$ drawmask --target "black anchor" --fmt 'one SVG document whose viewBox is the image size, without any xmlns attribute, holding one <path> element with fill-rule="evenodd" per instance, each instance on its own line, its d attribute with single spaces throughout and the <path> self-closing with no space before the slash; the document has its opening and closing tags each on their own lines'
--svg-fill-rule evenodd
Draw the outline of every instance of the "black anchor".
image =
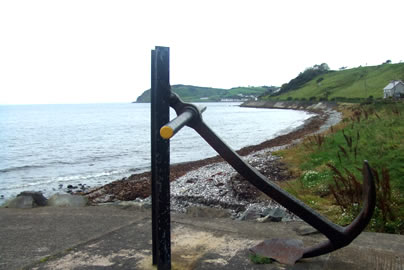
<svg viewBox="0 0 404 270">
<path fill-rule="evenodd" d="M 367 161 L 364 161 L 363 170 L 363 207 L 360 213 L 350 225 L 342 227 L 333 223 L 273 183 L 258 171 L 247 163 L 212 131 L 202 119 L 202 113 L 206 108 L 200 108 L 190 103 L 183 102 L 176 94 L 171 92 L 168 80 L 168 48 L 157 47 L 152 60 L 152 158 L 158 156 L 152 164 L 153 186 L 152 194 L 155 198 L 153 202 L 153 258 L 159 269 L 170 269 L 170 255 L 165 252 L 170 252 L 169 235 L 169 225 L 166 227 L 169 222 L 169 184 L 168 179 L 169 167 L 169 152 L 168 143 L 170 138 L 186 125 L 192 128 L 233 167 L 236 171 L 257 188 L 326 236 L 328 240 L 315 246 L 301 249 L 301 254 L 290 260 L 294 261 L 302 257 L 305 258 L 317 256 L 328 253 L 348 245 L 363 231 L 371 219 L 376 204 L 376 194 L 374 180 Z M 153 113 L 153 109 L 159 111 L 161 107 L 167 106 L 166 110 L 168 115 L 168 103 L 176 111 L 177 117 L 168 123 L 167 115 L 165 120 L 158 119 L 159 113 Z M 288 261 L 289 251 L 286 243 L 279 243 L 280 257 L 286 257 L 284 261 Z M 153 151 L 153 143 L 156 139 L 166 147 L 162 153 L 156 153 L 159 146 L 155 145 Z M 159 173 L 167 174 L 166 179 L 155 180 L 162 177 Z M 157 166 L 156 162 L 161 162 L 162 166 Z M 161 138 L 156 138 L 158 132 L 160 133 Z M 168 188 L 168 194 L 163 190 Z M 159 196 L 165 201 L 160 201 Z M 162 125 L 157 124 L 158 120 Z M 284 248 L 284 254 L 281 253 Z M 297 248 L 292 246 L 291 249 Z"/>
</svg>

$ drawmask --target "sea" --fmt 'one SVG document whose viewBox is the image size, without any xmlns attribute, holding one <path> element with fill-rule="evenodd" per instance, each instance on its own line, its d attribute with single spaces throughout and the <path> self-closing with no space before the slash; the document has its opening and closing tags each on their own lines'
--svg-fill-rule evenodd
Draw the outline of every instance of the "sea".
<svg viewBox="0 0 404 270">
<path fill-rule="evenodd" d="M 41 191 L 48 197 L 54 193 L 64 191 L 68 185 L 85 185 L 91 187 L 96 187 L 133 174 L 150 170 L 150 104 L 138 103 L 120 104 L 84 104 L 54 105 L 0 105 L 0 203 L 24 191 Z M 199 105 L 206 106 L 207 110 L 203 114 L 203 119 L 223 140 L 235 150 L 250 145 L 254 145 L 288 132 L 302 125 L 312 114 L 306 112 L 293 110 L 244 108 L 239 103 L 204 103 Z M 217 154 L 193 129 L 185 127 L 170 140 L 171 164 L 203 159 Z M 176 116 L 173 109 L 170 113 L 172 119 Z"/>
</svg>

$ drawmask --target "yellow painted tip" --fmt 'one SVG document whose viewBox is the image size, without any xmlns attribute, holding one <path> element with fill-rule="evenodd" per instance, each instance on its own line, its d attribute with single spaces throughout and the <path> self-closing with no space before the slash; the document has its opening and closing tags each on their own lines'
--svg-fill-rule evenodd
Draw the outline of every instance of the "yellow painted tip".
<svg viewBox="0 0 404 270">
<path fill-rule="evenodd" d="M 167 126 L 163 126 L 160 130 L 160 134 L 162 138 L 166 139 L 170 139 L 174 134 L 174 130 L 171 127 Z"/>
</svg>

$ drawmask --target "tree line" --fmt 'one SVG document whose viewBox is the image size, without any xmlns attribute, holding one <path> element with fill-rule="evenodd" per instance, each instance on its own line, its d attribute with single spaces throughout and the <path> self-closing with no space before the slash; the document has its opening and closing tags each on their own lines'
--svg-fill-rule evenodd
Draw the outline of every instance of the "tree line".
<svg viewBox="0 0 404 270">
<path fill-rule="evenodd" d="M 323 63 L 319 65 L 317 65 L 317 64 L 311 67 L 307 68 L 302 72 L 295 78 L 290 81 L 289 82 L 282 85 L 280 91 L 273 95 L 279 95 L 287 92 L 293 90 L 297 89 L 303 86 L 303 85 L 311 80 L 317 76 L 323 74 L 330 72 L 330 69 L 328 65 L 329 64 Z"/>
</svg>

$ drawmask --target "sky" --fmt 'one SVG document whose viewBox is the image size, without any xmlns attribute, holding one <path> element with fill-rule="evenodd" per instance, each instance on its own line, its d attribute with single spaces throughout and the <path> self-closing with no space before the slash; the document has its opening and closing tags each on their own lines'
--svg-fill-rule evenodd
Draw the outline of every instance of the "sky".
<svg viewBox="0 0 404 270">
<path fill-rule="evenodd" d="M 343 0 L 333 1 L 323 0 L 241 1 L 235 0 L 171 1 L 69 0 L 60 1 L 56 0 L 0 0 L 0 104 L 38 104 L 132 102 L 145 90 L 150 89 L 150 66 L 151 50 L 157 46 L 170 46 L 170 84 L 186 84 L 209 87 L 228 88 L 240 86 L 282 85 L 294 78 L 305 69 L 316 64 L 326 63 L 333 69 L 381 64 L 387 60 L 397 63 L 404 60 L 404 40 L 402 15 L 404 11 L 404 1 L 383 0 Z"/>
</svg>

